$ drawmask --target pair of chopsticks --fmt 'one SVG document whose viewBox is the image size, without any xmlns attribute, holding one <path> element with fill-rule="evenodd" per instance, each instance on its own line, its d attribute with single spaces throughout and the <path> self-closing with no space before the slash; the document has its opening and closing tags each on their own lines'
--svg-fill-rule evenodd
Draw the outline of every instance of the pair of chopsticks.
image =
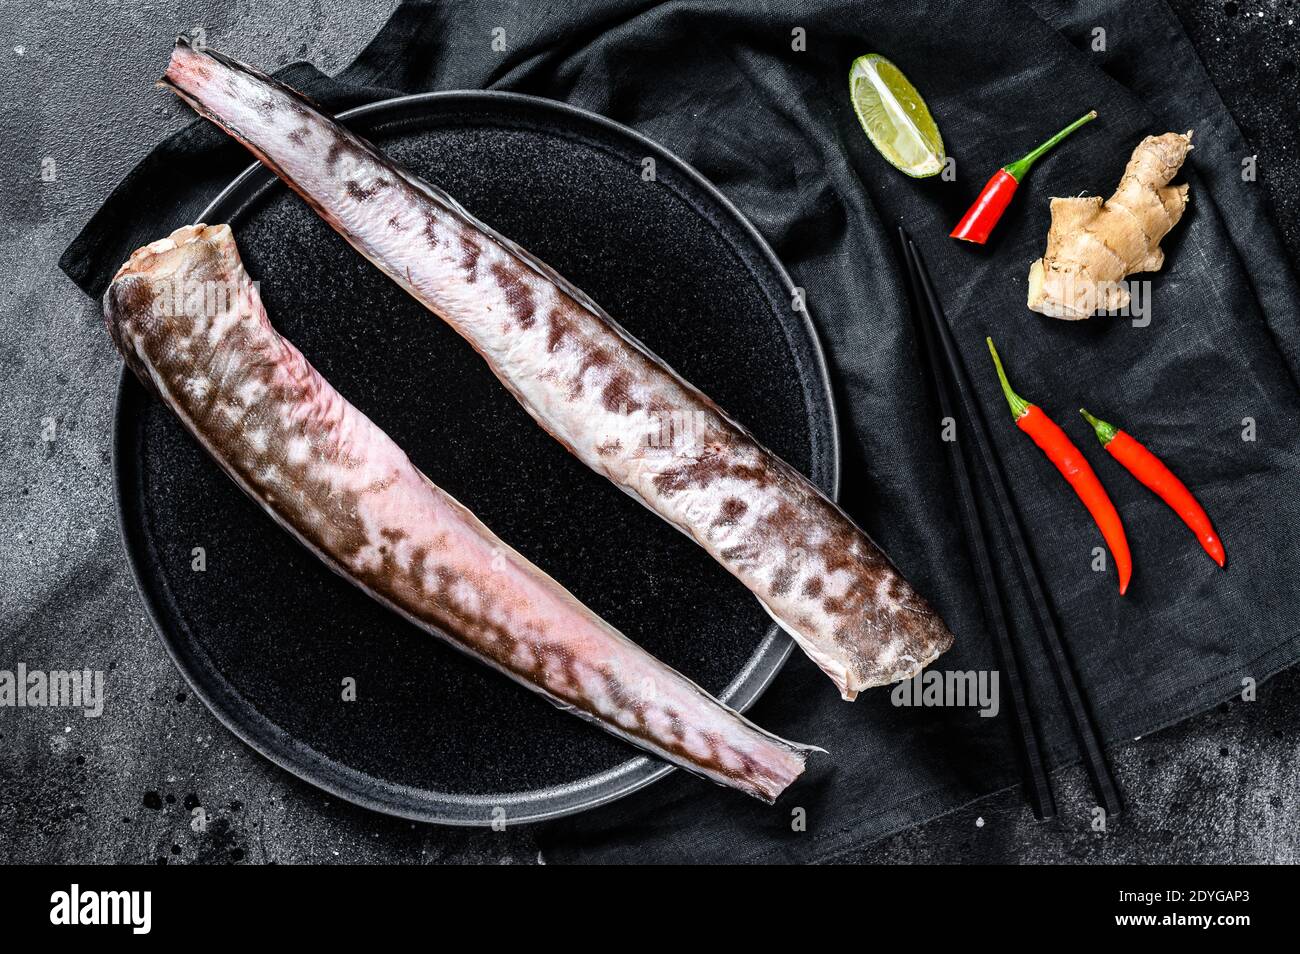
<svg viewBox="0 0 1300 954">
<path fill-rule="evenodd" d="M 1011 502 L 1007 478 L 993 449 L 991 437 L 924 261 L 905 229 L 898 228 L 918 325 L 942 416 L 960 422 L 953 405 L 959 404 L 1003 531 L 1011 543 L 1021 583 L 1028 592 L 1035 621 L 1067 711 L 1098 803 L 1110 817 L 1121 813 L 1122 802 L 1074 668 L 1050 608 L 1039 571 L 1029 549 L 1018 511 Z M 986 616 L 1011 696 L 1028 800 L 1037 819 L 1054 818 L 1056 807 L 1028 694 L 990 556 L 968 464 L 958 442 L 949 443 L 949 452 L 956 480 L 964 532 L 976 570 Z"/>
</svg>

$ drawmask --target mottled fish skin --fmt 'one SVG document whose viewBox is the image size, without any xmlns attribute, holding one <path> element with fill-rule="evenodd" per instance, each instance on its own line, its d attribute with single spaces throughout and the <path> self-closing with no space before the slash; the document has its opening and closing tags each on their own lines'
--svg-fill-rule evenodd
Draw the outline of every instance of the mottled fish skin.
<svg viewBox="0 0 1300 954">
<path fill-rule="evenodd" d="M 902 577 L 868 536 L 802 475 L 782 461 L 628 334 L 591 300 L 547 266 L 473 217 L 442 191 L 391 163 L 376 149 L 318 112 L 298 93 L 222 55 L 180 43 L 173 54 L 164 80 L 199 111 L 241 141 L 365 256 L 466 338 L 531 415 L 580 459 L 692 538 L 747 586 L 849 700 L 862 689 L 911 677 L 951 645 L 952 637 L 940 618 Z"/>
<path fill-rule="evenodd" d="M 120 270 L 104 297 L 105 316 L 114 341 L 135 373 L 159 396 L 237 484 L 331 568 L 406 618 L 602 728 L 689 770 L 771 802 L 801 774 L 807 747 L 786 742 L 759 729 L 615 630 L 547 575 L 497 538 L 463 506 L 428 480 L 386 434 L 321 378 L 297 349 L 270 326 L 256 288 L 244 271 L 229 227 L 196 225 L 138 250 Z"/>
</svg>

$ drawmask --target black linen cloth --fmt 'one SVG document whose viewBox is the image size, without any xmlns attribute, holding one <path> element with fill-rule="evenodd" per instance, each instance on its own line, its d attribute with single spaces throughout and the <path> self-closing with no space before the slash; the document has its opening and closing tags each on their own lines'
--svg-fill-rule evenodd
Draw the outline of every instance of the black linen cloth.
<svg viewBox="0 0 1300 954">
<path fill-rule="evenodd" d="M 1295 581 L 1300 533 L 1300 296 L 1257 185 L 1241 176 L 1247 148 L 1173 15 L 1162 2 L 1113 0 L 863 3 L 859 0 L 644 2 L 594 0 L 556 5 L 486 2 L 405 3 L 352 67 L 332 79 L 301 63 L 277 74 L 334 112 L 400 92 L 466 88 L 511 90 L 564 100 L 631 126 L 692 162 L 752 219 L 802 286 L 832 367 L 844 446 L 843 504 L 948 620 L 958 642 L 936 665 L 941 671 L 997 668 L 959 528 L 938 417 L 912 329 L 893 228 L 904 223 L 925 253 L 1010 479 L 1057 616 L 1106 739 L 1138 737 L 1199 712 L 1300 659 L 1300 607 Z M 896 708 L 883 688 L 844 704 L 822 673 L 798 653 L 750 715 L 768 730 L 829 749 L 775 809 L 680 774 L 609 806 L 539 831 L 548 861 L 819 861 L 1019 781 L 1005 695 L 998 718 L 981 718 L 974 708 Z M 1190 129 L 1196 146 L 1180 179 L 1191 184 L 1190 210 L 1164 243 L 1166 267 L 1151 278 L 1150 323 L 1103 317 L 1067 324 L 1025 309 L 1027 267 L 1044 249 L 1050 195 L 1109 194 L 1142 136 Z M 197 122 L 158 147 L 122 184 L 63 257 L 62 268 L 94 297 L 133 249 L 188 221 L 250 161 L 245 151 L 206 122 Z M 910 180 L 886 164 L 865 139 L 848 102 L 848 66 L 866 51 L 888 56 L 920 87 L 956 160 L 956 181 Z M 1117 596 L 1114 569 L 1091 570 L 1100 535 L 1052 466 L 1012 424 L 985 353 L 984 335 L 995 336 L 1017 389 L 1060 422 L 1091 461 L 1123 514 L 1136 565 L 1128 596 Z M 1076 412 L 1080 404 L 1131 432 L 1163 457 L 1203 501 L 1227 547 L 1228 568 L 1218 570 L 1173 513 L 1106 456 Z M 948 232 L 990 174 L 1092 107 L 1101 115 L 1034 168 L 987 248 L 948 240 Z M 1079 757 L 1025 607 L 1014 613 L 1051 764 Z"/>
</svg>

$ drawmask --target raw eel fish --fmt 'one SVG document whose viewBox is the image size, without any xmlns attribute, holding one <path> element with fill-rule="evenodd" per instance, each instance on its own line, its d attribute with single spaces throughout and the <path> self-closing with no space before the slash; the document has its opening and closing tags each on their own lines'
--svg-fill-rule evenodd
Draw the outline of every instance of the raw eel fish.
<svg viewBox="0 0 1300 954">
<path fill-rule="evenodd" d="M 445 193 L 390 162 L 376 149 L 322 114 L 297 92 L 219 53 L 192 48 L 182 40 L 173 52 L 164 81 L 196 109 L 245 144 L 361 253 L 467 339 L 532 416 L 581 460 L 698 542 L 749 589 L 850 700 L 862 689 L 911 677 L 950 646 L 953 638 L 939 617 L 902 577 L 873 542 L 837 506 L 628 334 L 584 294 L 521 248 L 472 217 Z"/>
<path fill-rule="evenodd" d="M 319 376 L 298 350 L 271 327 L 254 284 L 243 269 L 229 226 L 195 225 L 138 250 L 119 271 L 105 295 L 104 310 L 113 340 L 134 372 L 164 402 L 243 490 L 330 567 L 400 615 L 606 730 L 696 773 L 770 801 L 803 772 L 806 747 L 786 742 L 759 729 L 614 629 L 538 568 L 506 545 L 459 503 L 424 476 L 390 438 Z"/>
</svg>

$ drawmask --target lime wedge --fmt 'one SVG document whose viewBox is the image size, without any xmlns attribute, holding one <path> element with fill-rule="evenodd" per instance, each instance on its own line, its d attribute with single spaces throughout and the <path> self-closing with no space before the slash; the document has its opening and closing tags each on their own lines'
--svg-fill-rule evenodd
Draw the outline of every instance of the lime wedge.
<svg viewBox="0 0 1300 954">
<path fill-rule="evenodd" d="M 849 79 L 851 99 L 858 119 L 873 145 L 891 164 L 909 176 L 926 177 L 935 175 L 942 170 L 945 158 L 943 142 L 937 126 L 920 94 L 901 71 L 891 62 L 878 54 L 868 54 L 853 61 Z"/>
</svg>

